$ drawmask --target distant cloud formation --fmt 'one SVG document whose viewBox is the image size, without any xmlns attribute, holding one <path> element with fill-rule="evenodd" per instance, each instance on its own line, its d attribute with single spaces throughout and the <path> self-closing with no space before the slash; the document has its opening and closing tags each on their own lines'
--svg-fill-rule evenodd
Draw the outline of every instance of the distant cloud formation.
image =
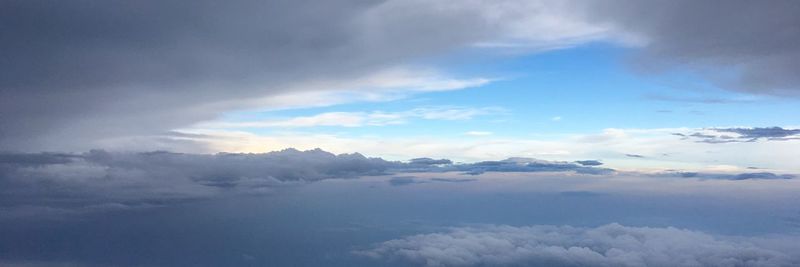
<svg viewBox="0 0 800 267">
<path fill-rule="evenodd" d="M 364 176 L 398 174 L 387 182 L 394 186 L 428 183 L 464 183 L 478 180 L 469 176 L 462 178 L 419 178 L 407 175 L 453 172 L 469 175 L 479 175 L 492 172 L 546 172 L 597 175 L 617 175 L 617 170 L 601 167 L 600 161 L 590 160 L 572 162 L 539 160 L 530 158 L 512 158 L 496 161 L 484 161 L 472 163 L 454 163 L 448 159 L 417 158 L 404 162 L 365 157 L 358 153 L 336 155 L 319 149 L 300 151 L 293 148 L 266 153 L 251 153 L 185 154 L 161 151 L 149 152 L 112 152 L 96 150 L 78 154 L 54 153 L 0 153 L 0 207 L 3 211 L 0 217 L 16 217 L 41 214 L 76 214 L 121 209 L 146 208 L 178 202 L 236 194 L 258 194 L 272 192 L 278 188 L 327 179 L 354 178 Z M 650 175 L 654 178 L 661 177 L 740 180 L 769 179 L 794 179 L 795 175 L 766 172 L 731 173 L 679 172 L 675 171 Z"/>
<path fill-rule="evenodd" d="M 393 186 L 401 186 L 413 184 L 418 183 L 423 183 L 423 182 L 415 180 L 415 177 L 411 176 L 396 176 L 388 180 L 388 183 Z"/>
<path fill-rule="evenodd" d="M 776 127 L 730 128 L 713 128 L 705 129 L 701 132 L 687 133 L 673 133 L 673 135 L 679 136 L 685 139 L 692 139 L 697 142 L 714 144 L 725 143 L 750 142 L 755 142 L 760 140 L 775 141 L 800 140 L 800 129 L 787 129 L 775 126 Z"/>
<path fill-rule="evenodd" d="M 498 161 L 485 161 L 473 163 L 452 165 L 439 168 L 443 170 L 454 171 L 460 171 L 469 174 L 476 175 L 488 172 L 573 172 L 585 174 L 593 174 L 597 175 L 604 174 L 612 174 L 615 170 L 608 168 L 600 168 L 595 165 L 586 165 L 567 162 L 548 161 L 529 158 L 522 158 L 516 157 Z"/>
<path fill-rule="evenodd" d="M 373 248 L 354 251 L 354 254 L 380 261 L 389 261 L 428 267 L 468 266 L 669 266 L 793 266 L 800 264 L 800 256 L 791 253 L 792 248 L 772 249 L 762 244 L 772 240 L 738 239 L 713 236 L 702 232 L 674 228 L 632 227 L 615 224 L 609 224 L 593 228 L 586 228 L 566 226 L 531 226 L 527 227 L 501 226 L 464 227 L 454 228 L 448 232 L 414 235 L 377 244 Z"/>
<path fill-rule="evenodd" d="M 258 193 L 271 188 L 304 182 L 333 178 L 343 178 L 382 174 L 398 163 L 375 158 L 368 158 L 358 153 L 336 155 L 320 150 L 301 151 L 289 149 L 281 151 L 259 154 L 187 154 L 164 152 L 118 153 L 95 150 L 80 154 L 54 154 L 50 153 L 18 154 L 6 153 L 0 154 L 0 200 L 7 208 L 14 207 L 14 211 L 7 210 L 4 215 L 49 212 L 71 213 L 104 209 L 142 207 L 198 198 L 206 198 L 231 193 Z"/>
<path fill-rule="evenodd" d="M 410 164 L 431 165 L 437 165 L 450 164 L 454 163 L 451 160 L 447 159 L 442 159 L 422 158 L 415 158 L 410 160 L 409 161 Z"/>
<path fill-rule="evenodd" d="M 574 162 L 584 166 L 596 166 L 603 165 L 603 163 L 597 160 L 580 160 Z"/>
<path fill-rule="evenodd" d="M 658 175 L 667 176 L 680 177 L 687 178 L 710 179 L 737 180 L 753 180 L 764 179 L 768 180 L 781 179 L 792 179 L 796 178 L 796 175 L 790 174 L 777 174 L 770 172 L 753 172 L 749 173 L 727 174 L 713 173 L 691 172 L 665 172 Z"/>
</svg>

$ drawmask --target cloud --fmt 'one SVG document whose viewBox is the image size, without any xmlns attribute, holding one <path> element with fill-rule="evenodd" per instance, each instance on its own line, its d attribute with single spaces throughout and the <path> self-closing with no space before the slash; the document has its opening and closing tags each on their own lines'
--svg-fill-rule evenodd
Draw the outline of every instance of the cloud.
<svg viewBox="0 0 800 267">
<path fill-rule="evenodd" d="M 416 158 L 406 162 L 388 161 L 378 158 L 369 158 L 357 153 L 337 155 L 317 149 L 304 151 L 287 149 L 280 151 L 265 153 L 240 153 L 190 154 L 161 151 L 147 152 L 112 152 L 97 150 L 76 154 L 36 153 L 0 153 L 0 200 L 6 216 L 19 217 L 40 214 L 62 215 L 79 214 L 118 209 L 143 208 L 168 204 L 173 202 L 216 197 L 231 194 L 253 194 L 270 192 L 276 188 L 326 179 L 346 178 L 404 172 L 466 172 L 474 174 L 493 171 L 504 172 L 540 172 L 544 171 L 600 174 L 611 173 L 610 169 L 586 167 L 564 162 L 551 162 L 529 159 L 515 158 L 502 161 L 467 164 L 454 164 L 449 159 Z M 397 176 L 388 181 L 393 185 L 403 185 L 422 182 L 408 176 Z M 440 182 L 466 182 L 467 180 L 430 180 Z"/>
<path fill-rule="evenodd" d="M 581 161 L 576 161 L 574 162 L 584 166 L 598 166 L 603 164 L 603 163 L 597 160 L 579 160 Z"/>
<path fill-rule="evenodd" d="M 493 134 L 492 132 L 486 131 L 467 131 L 469 132 L 465 132 L 464 135 L 471 136 L 477 136 L 475 137 L 482 136 L 488 136 Z"/>
<path fill-rule="evenodd" d="M 701 232 L 673 228 L 631 227 L 615 224 L 611 224 L 592 228 L 585 228 L 566 226 L 532 226 L 526 227 L 504 226 L 461 227 L 452 229 L 448 232 L 416 235 L 384 242 L 369 249 L 354 251 L 355 254 L 378 260 L 395 261 L 421 266 L 439 267 L 452 266 L 792 266 L 800 264 L 800 258 L 789 251 L 757 245 L 762 240 L 743 238 L 737 239 L 714 236 Z"/>
<path fill-rule="evenodd" d="M 760 128 L 756 127 L 754 128 L 717 128 L 712 130 L 719 132 L 736 133 L 742 138 L 752 138 L 756 139 L 761 138 L 767 138 L 771 140 L 779 140 L 780 138 L 795 137 L 796 135 L 800 135 L 800 129 L 784 129 L 780 127 L 772 127 Z"/>
<path fill-rule="evenodd" d="M 435 165 L 452 164 L 452 161 L 448 159 L 442 159 L 422 158 L 416 158 L 409 160 L 410 165 L 411 164 L 430 165 Z"/>
<path fill-rule="evenodd" d="M 797 95 L 800 81 L 794 70 L 800 69 L 797 23 L 800 4 L 793 1 L 770 3 L 739 1 L 720 3 L 683 0 L 652 3 L 624 0 L 597 3 L 573 1 L 463 1 L 458 3 L 419 1 L 327 1 L 323 4 L 306 1 L 231 1 L 222 6 L 215 1 L 201 0 L 189 5 L 174 0 L 162 1 L 148 0 L 122 4 L 114 2 L 93 3 L 91 8 L 76 2 L 15 0 L 2 2 L 0 25 L 6 25 L 0 46 L 5 55 L 0 66 L 0 150 L 82 150 L 115 138 L 154 135 L 216 118 L 223 112 L 241 109 L 321 105 L 357 100 L 386 99 L 407 89 L 415 92 L 447 90 L 477 86 L 492 80 L 483 77 L 459 79 L 435 74 L 416 77 L 401 70 L 416 69 L 415 63 L 459 49 L 495 49 L 527 53 L 563 48 L 595 41 L 609 41 L 642 47 L 638 65 L 654 68 L 678 66 L 692 69 L 727 88 L 757 93 Z"/>
<path fill-rule="evenodd" d="M 380 158 L 369 158 L 357 153 L 337 155 L 317 149 L 304 151 L 287 149 L 280 151 L 265 153 L 238 153 L 192 154 L 161 151 L 147 152 L 112 152 L 96 150 L 78 154 L 34 153 L 0 153 L 0 202 L 6 216 L 21 217 L 39 214 L 63 215 L 96 212 L 109 210 L 143 208 L 164 205 L 174 202 L 208 198 L 232 194 L 255 194 L 269 192 L 277 188 L 327 179 L 346 178 L 394 173 L 449 172 L 463 172 L 473 174 L 488 172 L 571 172 L 595 174 L 613 173 L 611 169 L 588 167 L 566 162 L 552 162 L 522 158 L 513 158 L 501 161 L 455 164 L 449 159 L 416 158 L 407 162 L 387 161 Z M 388 182 L 393 185 L 402 185 L 422 182 L 408 176 L 397 176 Z M 435 182 L 465 182 L 471 179 L 441 180 Z"/>
<path fill-rule="evenodd" d="M 800 3 L 793 1 L 758 2 L 748 1 L 693 1 L 689 0 L 646 2 L 631 0 L 620 0 L 591 3 L 585 13 L 599 23 L 607 23 L 612 28 L 638 37 L 642 50 L 634 62 L 639 70 L 656 72 L 678 68 L 688 69 L 715 82 L 723 88 L 755 93 L 790 95 L 798 96 L 800 92 L 800 79 L 795 70 L 800 69 L 800 47 L 794 44 L 800 41 L 800 30 L 793 25 L 800 24 L 800 18 L 796 15 L 800 10 Z"/>
<path fill-rule="evenodd" d="M 255 106 L 257 111 L 265 111 L 314 107 L 320 107 L 357 102 L 379 102 L 397 100 L 421 93 L 448 91 L 482 86 L 494 81 L 494 79 L 482 78 L 466 78 L 458 79 L 436 70 L 415 66 L 416 67 L 393 68 L 372 73 L 368 73 L 361 77 L 355 79 L 342 81 L 335 80 L 329 81 L 315 81 L 301 84 L 296 88 L 288 88 L 286 92 L 252 100 L 250 105 Z"/>
<path fill-rule="evenodd" d="M 411 119 L 440 120 L 468 120 L 478 116 L 503 113 L 505 109 L 494 107 L 473 108 L 451 107 L 424 107 L 398 112 L 385 112 L 381 111 L 367 112 L 330 112 L 309 116 L 304 116 L 281 120 L 250 121 L 238 122 L 214 122 L 202 123 L 196 126 L 198 128 L 259 128 L 274 127 L 293 128 L 327 126 L 352 127 L 373 126 L 381 126 L 403 124 L 407 123 Z"/>
<path fill-rule="evenodd" d="M 474 86 L 487 82 L 484 78 L 440 79 L 436 82 L 382 79 L 378 82 L 364 81 L 392 70 L 413 68 L 415 62 L 480 43 L 501 42 L 523 42 L 527 52 L 567 47 L 591 40 L 606 39 L 611 32 L 606 28 L 577 20 L 569 7 L 556 3 L 526 1 L 499 3 L 479 1 L 431 3 L 427 1 L 327 1 L 323 4 L 307 1 L 263 1 L 237 0 L 221 5 L 215 1 L 200 0 L 188 5 L 182 2 L 146 0 L 127 3 L 109 2 L 93 3 L 90 8 L 81 3 L 57 1 L 38 2 L 15 0 L 1 3 L 0 25 L 5 25 L 0 47 L 4 54 L 0 72 L 0 150 L 81 150 L 93 147 L 98 140 L 156 134 L 216 118 L 222 112 L 260 107 L 257 100 L 308 92 L 343 92 L 386 92 L 385 88 L 410 86 L 419 91 L 433 91 Z M 326 85 L 364 85 L 363 90 Z"/>
<path fill-rule="evenodd" d="M 645 156 L 637 154 L 625 154 L 626 157 L 637 158 L 645 158 Z"/>
<path fill-rule="evenodd" d="M 761 172 L 741 173 L 737 174 L 715 173 L 691 172 L 666 172 L 658 174 L 660 176 L 681 177 L 686 178 L 711 179 L 738 180 L 743 180 L 764 179 L 768 180 L 781 179 L 793 179 L 797 176 L 790 174 L 777 174 L 770 172 Z"/>
<path fill-rule="evenodd" d="M 460 171 L 469 174 L 476 175 L 488 172 L 573 172 L 585 174 L 611 174 L 615 170 L 607 168 L 601 168 L 566 162 L 548 161 L 529 158 L 522 158 L 516 157 L 498 161 L 485 161 L 473 163 L 451 165 L 451 166 L 440 167 L 441 170 L 454 171 Z"/>
<path fill-rule="evenodd" d="M 471 182 L 478 181 L 477 179 L 465 178 L 431 178 L 430 181 L 438 182 L 457 183 Z"/>
<path fill-rule="evenodd" d="M 213 197 L 226 194 L 243 194 L 267 192 L 272 188 L 325 179 L 354 177 L 383 174 L 400 163 L 365 157 L 357 153 L 336 155 L 320 150 L 301 151 L 289 149 L 281 151 L 257 154 L 187 154 L 158 151 L 138 153 L 109 152 L 96 150 L 80 154 L 3 154 L 0 158 L 0 197 L 2 205 L 15 210 L 6 210 L 6 216 L 42 213 L 63 214 L 142 207 L 192 199 Z"/>
<path fill-rule="evenodd" d="M 723 143 L 754 142 L 759 140 L 776 141 L 800 140 L 800 129 L 787 129 L 775 126 L 775 127 L 730 128 L 709 128 L 702 131 L 689 134 L 677 133 L 673 133 L 673 135 L 680 136 L 684 139 L 694 138 L 696 142 L 716 144 Z"/>
<path fill-rule="evenodd" d="M 388 180 L 388 183 L 393 186 L 403 186 L 407 185 L 420 183 L 424 183 L 425 182 L 415 180 L 413 176 L 396 176 Z"/>
</svg>

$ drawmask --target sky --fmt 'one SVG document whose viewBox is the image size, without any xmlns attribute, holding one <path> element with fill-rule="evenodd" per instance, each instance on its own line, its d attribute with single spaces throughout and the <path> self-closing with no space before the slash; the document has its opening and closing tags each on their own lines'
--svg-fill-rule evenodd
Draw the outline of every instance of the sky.
<svg viewBox="0 0 800 267">
<path fill-rule="evenodd" d="M 0 3 L 0 175 L 0 265 L 17 266 L 793 266 L 799 265 L 800 216 L 797 179 L 800 165 L 800 2 L 785 0 L 754 1 L 626 0 L 596 1 L 505 0 L 427 1 L 410 0 L 256 1 L 101 1 L 11 0 Z"/>
</svg>

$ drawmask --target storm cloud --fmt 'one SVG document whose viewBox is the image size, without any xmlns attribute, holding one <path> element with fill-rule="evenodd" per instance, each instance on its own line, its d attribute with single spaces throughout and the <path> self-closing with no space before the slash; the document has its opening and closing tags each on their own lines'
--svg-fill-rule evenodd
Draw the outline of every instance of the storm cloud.
<svg viewBox="0 0 800 267">
<path fill-rule="evenodd" d="M 800 258 L 786 251 L 755 244 L 753 240 L 716 237 L 705 233 L 674 228 L 629 227 L 617 224 L 610 224 L 594 228 L 585 228 L 565 226 L 532 226 L 526 227 L 504 226 L 466 227 L 454 228 L 448 232 L 416 235 L 377 244 L 374 248 L 356 251 L 355 254 L 383 261 L 398 261 L 421 266 L 437 267 L 452 266 L 678 266 L 792 266 L 800 264 Z"/>
</svg>

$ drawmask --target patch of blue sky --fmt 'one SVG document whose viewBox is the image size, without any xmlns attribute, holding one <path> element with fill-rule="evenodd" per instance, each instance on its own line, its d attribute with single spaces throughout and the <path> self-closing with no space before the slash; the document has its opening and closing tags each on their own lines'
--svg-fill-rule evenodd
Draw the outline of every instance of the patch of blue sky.
<svg viewBox="0 0 800 267">
<path fill-rule="evenodd" d="M 402 124 L 356 127 L 318 126 L 299 129 L 306 132 L 329 133 L 334 132 L 352 135 L 407 136 L 456 136 L 468 131 L 494 132 L 494 136 L 513 137 L 524 137 L 582 133 L 594 133 L 606 128 L 664 128 L 687 127 L 799 125 L 800 106 L 774 97 L 748 95 L 719 89 L 709 82 L 679 70 L 662 73 L 641 74 L 628 64 L 635 49 L 597 43 L 529 55 L 499 54 L 493 51 L 470 49 L 456 56 L 446 56 L 424 63 L 433 65 L 456 78 L 482 77 L 500 79 L 483 86 L 459 90 L 418 94 L 408 98 L 385 102 L 357 102 L 330 106 L 267 111 L 230 113 L 224 119 L 228 121 L 285 119 L 331 112 L 401 112 L 419 108 L 442 107 L 477 108 L 496 107 L 507 111 L 475 116 L 467 120 L 431 120 L 415 117 L 406 118 Z M 276 128 L 247 128 L 249 132 L 259 133 L 274 132 Z"/>
</svg>

